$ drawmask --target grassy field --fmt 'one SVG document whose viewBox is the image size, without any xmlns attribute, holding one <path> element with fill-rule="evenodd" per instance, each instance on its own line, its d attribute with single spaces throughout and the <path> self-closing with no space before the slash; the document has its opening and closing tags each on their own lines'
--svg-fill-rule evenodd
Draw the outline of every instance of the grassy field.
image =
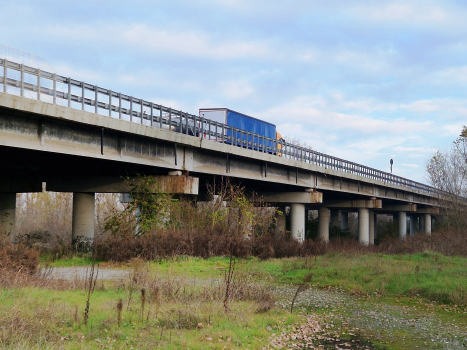
<svg viewBox="0 0 467 350">
<path fill-rule="evenodd" d="M 334 254 L 305 258 L 274 259 L 262 261 L 256 258 L 242 259 L 237 262 L 227 302 L 225 276 L 229 266 L 229 258 L 204 259 L 184 257 L 147 263 L 137 259 L 114 267 L 130 269 L 130 276 L 114 281 L 97 281 L 94 292 L 90 298 L 89 321 L 84 325 L 84 312 L 88 293 L 83 279 L 65 282 L 48 281 L 18 275 L 0 278 L 0 348 L 7 349 L 148 349 L 156 348 L 179 349 L 254 349 L 271 348 L 270 339 L 287 332 L 299 332 L 299 324 L 307 324 L 307 314 L 315 315 L 323 327 L 333 319 L 332 327 L 340 330 L 339 340 L 364 345 L 369 349 L 408 349 L 407 344 L 424 344 L 421 334 L 411 335 L 411 328 L 375 336 L 370 329 L 352 326 L 355 313 L 341 306 L 333 308 L 331 317 L 327 306 L 306 304 L 306 298 L 302 299 L 291 314 L 290 303 L 298 286 L 311 274 L 311 285 L 323 291 L 330 289 L 359 303 L 359 310 L 378 308 L 383 304 L 391 309 L 429 307 L 432 314 L 443 322 L 455 323 L 460 327 L 466 327 L 467 303 L 467 258 L 447 257 L 433 252 L 413 255 L 392 255 L 372 254 L 350 255 Z M 85 257 L 57 261 L 49 264 L 55 267 L 87 266 L 91 261 Z M 276 295 L 270 291 L 282 288 L 289 290 L 288 294 Z M 333 341 L 325 342 L 325 348 L 335 348 Z M 116 307 L 122 299 L 121 311 Z"/>
</svg>

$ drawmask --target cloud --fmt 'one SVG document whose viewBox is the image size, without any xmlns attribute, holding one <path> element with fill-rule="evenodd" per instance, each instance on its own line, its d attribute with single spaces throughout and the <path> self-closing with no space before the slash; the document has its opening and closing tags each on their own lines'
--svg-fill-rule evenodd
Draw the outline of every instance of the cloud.
<svg viewBox="0 0 467 350">
<path fill-rule="evenodd" d="M 426 1 L 413 1 L 405 0 L 403 1 L 396 1 L 385 4 L 377 3 L 369 5 L 355 7 L 352 12 L 356 13 L 367 20 L 371 20 L 377 22 L 399 22 L 433 24 L 446 22 L 448 20 L 454 18 L 454 13 L 450 13 L 443 7 L 436 5 L 432 5 Z"/>
<path fill-rule="evenodd" d="M 400 165 L 402 166 L 412 168 L 419 168 L 419 165 L 417 164 L 407 164 L 404 163 Z"/>
<path fill-rule="evenodd" d="M 237 39 L 231 39 L 222 37 L 217 39 L 201 31 L 164 29 L 143 24 L 130 24 L 125 26 L 105 24 L 94 26 L 49 26 L 44 32 L 51 37 L 57 37 L 80 41 L 99 43 L 106 45 L 110 43 L 119 46 L 120 50 L 124 47 L 130 47 L 135 50 L 150 53 L 177 54 L 193 57 L 203 57 L 219 59 L 251 58 L 264 58 L 272 56 L 272 52 L 268 44 L 258 41 L 244 41 Z"/>
<path fill-rule="evenodd" d="M 355 131 L 361 134 L 386 133 L 400 134 L 406 133 L 410 133 L 414 130 L 420 131 L 427 130 L 432 126 L 432 121 L 419 122 L 402 118 L 397 118 L 390 120 L 378 119 L 363 115 L 342 113 L 321 109 L 315 108 L 315 99 L 307 97 L 299 97 L 292 102 L 281 106 L 277 106 L 260 113 L 260 115 L 268 117 L 278 121 L 285 118 L 290 121 L 298 122 L 304 125 L 308 125 L 315 127 L 320 127 Z"/>
<path fill-rule="evenodd" d="M 220 87 L 224 95 L 230 98 L 235 99 L 239 99 L 244 98 L 254 93 L 255 91 L 254 89 L 246 79 L 241 79 L 241 80 L 222 82 L 220 82 Z"/>
</svg>

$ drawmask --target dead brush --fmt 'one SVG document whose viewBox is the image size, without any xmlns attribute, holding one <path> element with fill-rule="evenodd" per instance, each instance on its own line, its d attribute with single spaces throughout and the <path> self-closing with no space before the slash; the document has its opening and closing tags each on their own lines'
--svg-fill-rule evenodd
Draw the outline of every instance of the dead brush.
<svg viewBox="0 0 467 350">
<path fill-rule="evenodd" d="M 97 270 L 96 268 L 95 261 L 93 257 L 91 267 L 89 270 L 89 274 L 87 270 L 86 276 L 87 275 L 85 283 L 85 288 L 87 292 L 86 307 L 85 306 L 84 319 L 84 324 L 87 325 L 88 320 L 89 316 L 90 304 L 90 299 L 95 289 L 98 276 L 99 272 L 99 263 L 97 266 Z"/>
</svg>

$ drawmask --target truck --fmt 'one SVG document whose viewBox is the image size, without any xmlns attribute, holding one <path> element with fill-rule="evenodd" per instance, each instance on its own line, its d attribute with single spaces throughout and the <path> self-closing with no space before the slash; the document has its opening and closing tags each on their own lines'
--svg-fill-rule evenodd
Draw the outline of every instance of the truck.
<svg viewBox="0 0 467 350">
<path fill-rule="evenodd" d="M 264 137 L 275 140 L 282 140 L 282 136 L 276 130 L 276 126 L 273 124 L 232 110 L 227 108 L 204 108 L 199 110 L 199 116 L 237 129 L 246 131 L 251 134 L 257 134 Z M 268 152 L 272 153 L 271 148 L 272 150 L 275 146 L 271 140 L 267 141 L 261 137 L 254 137 L 243 132 L 235 136 L 238 140 L 238 145 L 263 151 L 263 147 L 267 144 Z M 220 127 L 217 127 L 217 130 L 211 128 L 212 132 L 216 131 L 215 134 L 222 135 L 222 131 Z M 233 132 L 229 129 L 223 131 L 225 136 L 230 137 Z M 204 123 L 203 129 L 206 130 L 208 126 Z M 213 140 L 218 140 L 215 136 Z M 225 141 L 223 142 L 232 143 L 229 141 Z"/>
</svg>

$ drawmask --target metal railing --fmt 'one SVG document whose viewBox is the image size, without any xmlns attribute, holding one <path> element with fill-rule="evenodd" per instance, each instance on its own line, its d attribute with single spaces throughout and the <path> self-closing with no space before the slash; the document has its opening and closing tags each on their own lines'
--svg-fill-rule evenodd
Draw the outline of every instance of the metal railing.
<svg viewBox="0 0 467 350">
<path fill-rule="evenodd" d="M 269 138 L 214 121 L 120 93 L 66 77 L 6 60 L 0 58 L 0 85 L 5 93 L 14 94 L 65 106 L 88 111 L 150 126 L 179 132 L 196 137 L 217 141 L 237 147 L 242 147 L 255 151 L 267 153 L 319 166 L 384 182 L 388 184 L 407 187 L 414 190 L 441 196 L 442 192 L 435 188 L 424 184 L 359 164 L 318 152 L 314 150 L 280 140 Z"/>
</svg>

